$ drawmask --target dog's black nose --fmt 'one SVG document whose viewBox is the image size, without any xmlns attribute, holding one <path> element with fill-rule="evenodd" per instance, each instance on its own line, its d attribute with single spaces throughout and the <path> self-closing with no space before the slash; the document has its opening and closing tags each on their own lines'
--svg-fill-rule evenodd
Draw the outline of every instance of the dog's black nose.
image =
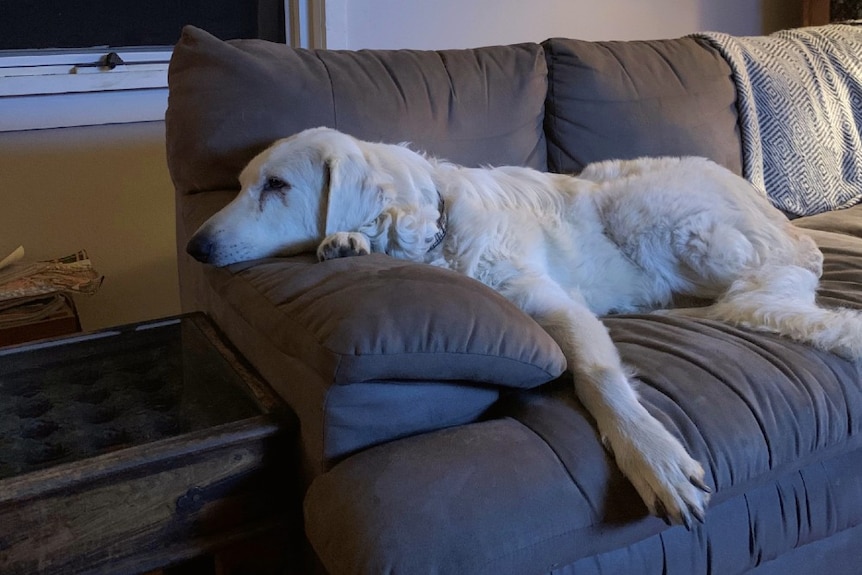
<svg viewBox="0 0 862 575">
<path fill-rule="evenodd" d="M 186 246 L 186 252 L 197 260 L 203 263 L 209 263 L 212 251 L 213 244 L 206 236 L 194 235 L 189 241 Z"/>
</svg>

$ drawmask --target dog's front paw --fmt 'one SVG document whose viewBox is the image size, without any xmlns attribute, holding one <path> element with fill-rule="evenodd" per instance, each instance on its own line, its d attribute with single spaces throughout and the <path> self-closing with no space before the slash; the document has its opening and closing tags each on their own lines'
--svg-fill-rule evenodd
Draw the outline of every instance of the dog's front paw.
<svg viewBox="0 0 862 575">
<path fill-rule="evenodd" d="M 690 530 L 694 520 L 703 522 L 712 489 L 704 482 L 704 471 L 701 465 L 689 455 L 683 446 L 656 420 L 649 416 L 647 420 L 638 422 L 633 435 L 625 433 L 606 439 L 622 472 L 633 485 L 643 500 L 651 514 L 660 517 L 670 524 L 683 524 Z"/>
<path fill-rule="evenodd" d="M 371 251 L 370 241 L 367 236 L 358 232 L 337 232 L 326 237 L 317 249 L 317 256 L 320 262 L 331 259 L 363 255 L 368 255 Z"/>
</svg>

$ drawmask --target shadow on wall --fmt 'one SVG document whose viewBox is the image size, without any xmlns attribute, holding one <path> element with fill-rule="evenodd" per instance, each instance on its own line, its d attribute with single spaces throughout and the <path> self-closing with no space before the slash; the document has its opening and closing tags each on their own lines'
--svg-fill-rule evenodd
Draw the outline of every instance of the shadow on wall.
<svg viewBox="0 0 862 575">
<path fill-rule="evenodd" d="M 779 30 L 798 27 L 802 26 L 803 10 L 803 0 L 761 0 L 761 10 L 763 22 L 763 28 L 762 33 L 770 33 Z"/>
<path fill-rule="evenodd" d="M 701 28 L 713 31 L 726 31 L 739 35 L 754 35 L 767 34 L 783 29 L 802 26 L 803 0 L 700 0 L 701 22 L 705 23 Z M 740 21 L 747 22 L 747 26 L 741 27 Z"/>
<path fill-rule="evenodd" d="M 176 281 L 165 281 L 165 278 L 175 278 L 177 271 L 176 260 L 172 253 L 170 256 L 163 255 L 151 261 L 140 261 L 129 267 L 111 266 L 112 272 L 107 274 L 99 292 L 92 296 L 76 296 L 75 301 L 83 329 L 86 331 L 179 314 L 179 308 Z M 103 274 L 102 266 L 95 268 Z M 146 290 L 146 297 L 140 295 Z"/>
</svg>

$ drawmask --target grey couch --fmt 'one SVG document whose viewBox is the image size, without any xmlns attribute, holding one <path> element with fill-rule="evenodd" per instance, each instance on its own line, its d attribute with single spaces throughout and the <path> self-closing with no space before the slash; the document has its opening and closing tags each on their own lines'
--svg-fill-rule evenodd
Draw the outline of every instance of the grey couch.
<svg viewBox="0 0 862 575">
<path fill-rule="evenodd" d="M 369 140 L 412 143 L 414 147 L 465 165 L 512 164 L 573 173 L 592 160 L 649 155 L 702 155 L 740 172 L 742 165 L 735 90 L 727 63 L 711 46 L 694 38 L 639 42 L 588 42 L 571 40 L 449 51 L 304 51 L 256 40 L 223 42 L 190 26 L 177 44 L 170 67 L 166 154 L 176 190 L 177 238 L 183 307 L 206 311 L 300 417 L 306 535 L 323 569 L 331 573 L 695 574 L 856 572 L 862 560 L 862 378 L 859 365 L 774 336 L 711 322 L 650 315 L 613 316 L 605 320 L 625 362 L 636 370 L 643 402 L 703 464 L 714 493 L 705 523 L 690 530 L 652 518 L 602 447 L 592 423 L 575 398 L 559 348 L 531 319 L 486 287 L 448 271 L 373 255 L 316 263 L 312 255 L 241 263 L 219 269 L 196 263 L 184 253 L 185 242 L 199 224 L 236 194 L 240 168 L 274 139 L 323 124 Z M 810 231 L 827 256 L 820 297 L 824 304 L 862 308 L 862 206 L 795 220 Z"/>
</svg>

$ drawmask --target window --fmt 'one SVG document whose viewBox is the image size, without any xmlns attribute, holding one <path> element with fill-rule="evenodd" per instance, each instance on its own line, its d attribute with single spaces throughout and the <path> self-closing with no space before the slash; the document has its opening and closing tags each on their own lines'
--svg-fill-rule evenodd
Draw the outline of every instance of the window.
<svg viewBox="0 0 862 575">
<path fill-rule="evenodd" d="M 163 119 L 167 98 L 167 70 L 172 48 L 184 24 L 194 24 L 223 39 L 255 37 L 311 47 L 314 29 L 322 31 L 322 0 L 133 0 L 57 2 L 49 0 L 3 0 L 3 16 L 0 20 L 0 131 L 153 120 Z M 318 45 L 323 41 L 318 33 Z"/>
<path fill-rule="evenodd" d="M 0 50 L 67 48 L 77 49 L 98 46 L 117 47 L 140 46 L 170 46 L 175 42 L 183 25 L 192 24 L 199 26 L 222 38 L 257 37 L 284 42 L 284 4 L 278 0 L 130 0 L 57 2 L 52 0 L 3 0 L 4 17 L 0 22 Z M 38 22 L 36 26 L 21 26 L 22 22 Z"/>
</svg>

